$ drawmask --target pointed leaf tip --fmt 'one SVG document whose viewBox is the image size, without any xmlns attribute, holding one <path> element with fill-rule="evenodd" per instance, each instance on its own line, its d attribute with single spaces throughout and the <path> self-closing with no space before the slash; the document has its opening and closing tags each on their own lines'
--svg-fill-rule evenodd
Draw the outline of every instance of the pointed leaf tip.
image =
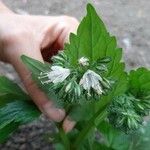
<svg viewBox="0 0 150 150">
<path fill-rule="evenodd" d="M 94 10 L 95 10 L 92 4 L 90 3 L 88 3 L 87 6 L 87 11 Z"/>
<path fill-rule="evenodd" d="M 30 58 L 25 55 L 21 55 L 21 57 L 20 57 L 22 62 L 23 62 L 24 64 L 27 59 L 28 58 Z"/>
</svg>

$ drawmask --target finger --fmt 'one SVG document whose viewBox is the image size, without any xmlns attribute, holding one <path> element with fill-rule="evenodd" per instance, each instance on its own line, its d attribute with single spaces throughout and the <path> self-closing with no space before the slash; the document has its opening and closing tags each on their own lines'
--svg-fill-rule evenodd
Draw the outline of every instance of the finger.
<svg viewBox="0 0 150 150">
<path fill-rule="evenodd" d="M 31 74 L 25 66 L 21 61 L 20 56 L 23 54 L 33 58 L 42 62 L 43 60 L 40 52 L 38 49 L 38 47 L 34 46 L 33 45 L 32 50 L 28 50 L 31 48 L 29 47 L 22 46 L 22 50 L 17 49 L 12 52 L 14 53 L 8 53 L 12 56 L 9 56 L 10 61 L 13 65 L 16 70 L 19 74 L 29 94 L 35 103 L 41 111 L 45 114 L 51 119 L 57 122 L 58 122 L 62 121 L 65 116 L 65 114 L 64 110 L 59 109 L 55 108 L 52 102 L 53 101 L 49 101 L 45 94 L 39 89 L 32 79 L 30 74 Z"/>
<path fill-rule="evenodd" d="M 62 28 L 62 32 L 60 34 L 58 38 L 58 46 L 59 44 L 62 48 L 64 45 L 64 43 L 68 43 L 69 41 L 69 37 L 70 33 L 76 33 L 77 31 L 77 30 L 79 23 L 77 19 L 72 17 L 65 17 L 61 23 L 60 21 L 58 28 Z"/>
<path fill-rule="evenodd" d="M 63 124 L 63 128 L 66 133 L 70 132 L 74 127 L 76 123 L 76 122 L 72 120 L 71 119 L 69 116 L 67 116 L 64 121 Z"/>
<path fill-rule="evenodd" d="M 57 54 L 60 49 L 61 51 L 64 47 L 64 43 L 69 42 L 69 36 L 71 32 L 75 33 L 79 24 L 79 23 L 75 18 L 69 17 L 57 17 L 56 25 L 55 23 L 54 26 L 48 27 L 45 31 L 43 35 L 44 35 L 42 39 L 43 39 L 41 43 L 41 51 L 45 61 L 50 60 L 50 59 L 52 56 Z"/>
</svg>

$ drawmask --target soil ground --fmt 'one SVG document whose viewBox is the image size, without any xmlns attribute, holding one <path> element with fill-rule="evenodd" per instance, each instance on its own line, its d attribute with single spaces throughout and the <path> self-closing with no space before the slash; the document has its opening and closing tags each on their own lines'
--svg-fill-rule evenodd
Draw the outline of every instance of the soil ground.
<svg viewBox="0 0 150 150">
<path fill-rule="evenodd" d="M 150 16 L 149 12 L 150 8 L 150 1 L 146 0 L 93 0 L 92 2 L 96 7 L 98 12 L 101 16 L 112 34 L 117 36 L 118 41 L 118 45 L 124 49 L 124 57 L 127 64 L 127 69 L 132 67 L 145 66 L 150 67 L 150 27 Z M 62 14 L 74 16 L 80 20 L 85 14 L 85 6 L 90 1 L 86 0 L 43 0 L 45 1 L 37 0 L 5 0 L 4 2 L 12 9 L 17 13 L 26 14 L 31 14 L 40 15 L 38 14 L 47 15 L 58 15 Z M 10 139 L 4 144 L 0 145 L 0 150 L 41 150 L 39 149 L 45 150 L 52 149 L 50 144 L 43 138 L 44 133 L 52 132 L 53 128 L 52 123 L 43 117 L 42 118 L 31 124 L 20 127 L 20 129 L 10 137 Z M 14 70 L 10 65 L 6 64 L 0 63 L 0 73 L 5 75 L 17 82 L 21 83 L 17 75 Z"/>
</svg>

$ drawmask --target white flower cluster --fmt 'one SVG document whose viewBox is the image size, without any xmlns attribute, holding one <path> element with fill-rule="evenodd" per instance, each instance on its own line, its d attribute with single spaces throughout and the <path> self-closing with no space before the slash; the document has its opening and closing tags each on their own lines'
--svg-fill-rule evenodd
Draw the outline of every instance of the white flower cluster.
<svg viewBox="0 0 150 150">
<path fill-rule="evenodd" d="M 78 80 L 80 81 L 73 81 L 75 82 L 70 81 L 67 85 L 64 91 L 64 92 L 69 94 L 69 93 L 71 90 L 72 87 L 79 97 L 80 93 L 81 95 L 80 87 L 87 91 L 87 95 L 90 96 L 91 96 L 91 89 L 93 89 L 97 95 L 101 95 L 103 92 L 103 85 L 102 87 L 103 78 L 98 74 L 92 70 L 88 69 L 83 75 L 81 79 Z M 41 81 L 43 85 L 44 84 L 52 83 L 54 84 L 61 83 L 67 79 L 70 75 L 72 75 L 71 69 L 65 68 L 63 66 L 59 66 L 56 65 L 52 66 L 50 71 L 45 73 L 41 73 L 39 78 L 41 79 L 45 78 L 49 79 L 45 81 Z M 84 67 L 85 66 L 89 66 L 89 59 L 84 57 L 81 57 L 78 61 L 79 64 Z M 56 59 L 56 56 L 55 57 Z"/>
</svg>

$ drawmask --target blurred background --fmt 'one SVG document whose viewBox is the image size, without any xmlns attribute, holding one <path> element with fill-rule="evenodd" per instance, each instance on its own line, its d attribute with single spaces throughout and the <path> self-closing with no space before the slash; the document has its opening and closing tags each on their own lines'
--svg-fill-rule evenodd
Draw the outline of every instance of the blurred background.
<svg viewBox="0 0 150 150">
<path fill-rule="evenodd" d="M 149 12 L 150 8 L 150 1 L 146 0 L 90 0 L 92 1 L 84 0 L 42 0 L 44 1 L 38 0 L 3 0 L 3 2 L 15 12 L 21 14 L 47 15 L 60 15 L 64 14 L 73 16 L 80 20 L 85 14 L 85 8 L 87 3 L 90 2 L 96 7 L 97 11 L 101 16 L 110 32 L 117 37 L 118 41 L 118 46 L 123 48 L 124 54 L 124 58 L 127 63 L 127 69 L 133 67 L 135 68 L 139 66 L 143 66 L 150 67 L 150 16 Z M 10 137 L 10 139 L 4 144 L 0 145 L 0 150 L 38 150 L 42 148 L 42 150 L 46 150 L 50 149 L 50 145 L 48 141 L 44 136 L 45 134 L 53 132 L 54 128 L 52 123 L 43 117 L 42 116 L 39 120 L 31 124 L 20 127 L 20 129 Z M 19 83 L 21 83 L 17 75 L 12 67 L 8 64 L 4 64 L 0 62 L 0 73 Z"/>
</svg>

